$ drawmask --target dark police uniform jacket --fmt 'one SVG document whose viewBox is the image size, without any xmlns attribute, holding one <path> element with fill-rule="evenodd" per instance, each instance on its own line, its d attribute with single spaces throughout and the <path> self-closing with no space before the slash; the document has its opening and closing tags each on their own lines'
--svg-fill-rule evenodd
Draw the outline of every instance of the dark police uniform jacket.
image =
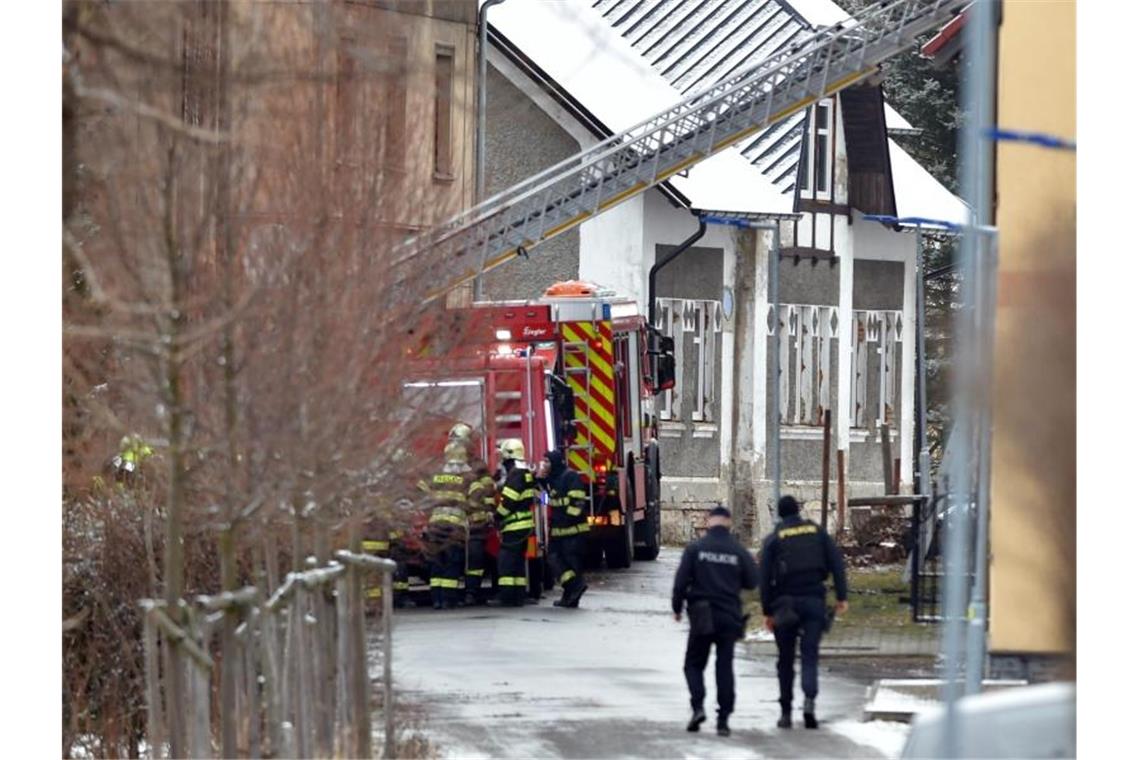
<svg viewBox="0 0 1140 760">
<path fill-rule="evenodd" d="M 744 621 L 739 593 L 743 589 L 754 589 L 757 585 L 757 568 L 752 556 L 730 533 L 726 527 L 716 526 L 709 529 L 704 536 L 688 545 L 684 551 L 675 579 L 672 597 L 672 607 L 675 614 L 680 614 L 683 602 L 687 600 L 691 609 L 696 602 L 707 600 L 711 607 L 716 631 L 741 630 Z"/>
<path fill-rule="evenodd" d="M 760 591 L 763 614 L 770 617 L 773 613 L 775 599 L 787 596 L 817 597 L 822 600 L 826 598 L 825 581 L 830 574 L 834 579 L 837 599 L 842 601 L 847 599 L 847 584 L 842 556 L 832 538 L 815 523 L 796 515 L 781 520 L 762 545 L 760 561 Z"/>
</svg>

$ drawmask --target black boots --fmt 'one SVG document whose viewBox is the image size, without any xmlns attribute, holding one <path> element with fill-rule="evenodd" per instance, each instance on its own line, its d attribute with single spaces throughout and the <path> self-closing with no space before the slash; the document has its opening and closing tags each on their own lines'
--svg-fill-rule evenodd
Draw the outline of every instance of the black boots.
<svg viewBox="0 0 1140 760">
<path fill-rule="evenodd" d="M 687 732 L 695 732 L 699 731 L 700 726 L 706 719 L 706 715 L 703 708 L 697 708 L 693 713 L 692 717 L 686 728 Z"/>
<path fill-rule="evenodd" d="M 792 728 L 791 710 L 790 706 L 785 706 L 781 705 L 781 715 L 777 723 L 778 728 L 787 729 Z"/>
<path fill-rule="evenodd" d="M 730 736 L 731 732 L 728 725 L 727 717 L 722 717 L 718 716 L 716 732 L 719 736 L 726 737 Z"/>
<path fill-rule="evenodd" d="M 804 724 L 806 729 L 818 729 L 818 724 L 814 712 L 814 698 L 807 698 L 805 701 L 803 710 Z"/>
</svg>

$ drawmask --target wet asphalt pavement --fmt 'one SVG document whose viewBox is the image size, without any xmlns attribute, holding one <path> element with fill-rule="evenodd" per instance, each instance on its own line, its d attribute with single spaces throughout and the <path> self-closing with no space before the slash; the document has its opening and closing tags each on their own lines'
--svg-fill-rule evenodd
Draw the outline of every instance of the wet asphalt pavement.
<svg viewBox="0 0 1140 760">
<path fill-rule="evenodd" d="M 550 606 L 558 591 L 550 591 L 538 606 L 510 609 L 480 607 L 438 612 L 423 608 L 397 612 L 394 663 L 398 701 L 417 716 L 416 726 L 444 757 L 798 757 L 883 757 L 882 744 L 859 723 L 866 684 L 821 670 L 821 694 L 816 704 L 821 730 L 804 731 L 797 712 L 795 730 L 777 730 L 778 706 L 774 656 L 749 653 L 749 646 L 739 642 L 736 651 L 736 710 L 731 719 L 732 737 L 715 736 L 715 686 L 712 657 L 706 672 L 708 720 L 699 734 L 687 734 L 688 697 L 681 669 L 688 624 L 673 621 L 668 598 L 680 551 L 666 548 L 656 562 L 636 562 L 629 570 L 592 572 L 581 608 L 566 610 Z"/>
</svg>

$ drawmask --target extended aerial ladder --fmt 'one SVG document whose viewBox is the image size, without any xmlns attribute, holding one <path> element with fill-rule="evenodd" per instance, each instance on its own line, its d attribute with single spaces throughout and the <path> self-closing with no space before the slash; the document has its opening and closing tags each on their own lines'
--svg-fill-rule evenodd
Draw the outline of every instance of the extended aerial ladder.
<svg viewBox="0 0 1140 760">
<path fill-rule="evenodd" d="M 598 214 L 665 181 L 671 177 L 814 102 L 861 81 L 876 72 L 880 64 L 913 44 L 920 34 L 951 20 L 970 0 L 885 0 L 846 20 L 826 28 L 736 76 L 716 84 L 637 125 L 555 165 L 465 211 L 442 224 L 408 240 L 397 250 L 394 265 L 413 265 L 426 253 L 445 263 L 447 275 L 441 287 L 428 295 L 430 300 L 502 264 L 531 247 L 567 231 Z"/>
</svg>

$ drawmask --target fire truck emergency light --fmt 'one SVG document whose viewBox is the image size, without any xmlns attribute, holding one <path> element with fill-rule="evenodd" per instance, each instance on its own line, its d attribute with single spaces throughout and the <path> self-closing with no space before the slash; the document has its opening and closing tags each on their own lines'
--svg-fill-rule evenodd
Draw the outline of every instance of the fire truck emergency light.
<svg viewBox="0 0 1140 760">
<path fill-rule="evenodd" d="M 496 339 L 500 341 L 509 341 L 512 337 L 511 333 L 509 329 L 497 329 L 495 333 Z"/>
</svg>

